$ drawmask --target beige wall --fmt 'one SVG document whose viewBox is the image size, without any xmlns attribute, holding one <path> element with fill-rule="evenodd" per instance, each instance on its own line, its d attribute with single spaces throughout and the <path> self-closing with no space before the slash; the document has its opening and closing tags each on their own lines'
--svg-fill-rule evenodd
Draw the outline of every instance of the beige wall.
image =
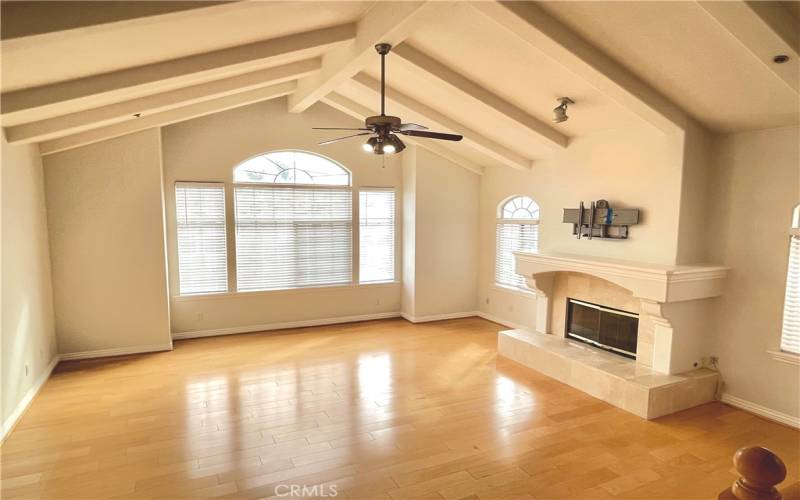
<svg viewBox="0 0 800 500">
<path fill-rule="evenodd" d="M 318 104 L 301 114 L 288 114 L 286 99 L 278 99 L 228 111 L 163 128 L 164 169 L 171 289 L 177 290 L 177 260 L 175 234 L 174 181 L 214 181 L 226 183 L 228 223 L 229 270 L 234 271 L 234 226 L 232 197 L 232 170 L 239 163 L 255 155 L 273 150 L 295 149 L 315 152 L 329 157 L 350 169 L 353 175 L 354 205 L 357 209 L 357 191 L 359 187 L 393 187 L 397 189 L 398 217 L 402 200 L 402 171 L 399 159 L 387 157 L 385 167 L 381 158 L 363 153 L 358 138 L 327 146 L 318 146 L 317 142 L 348 133 L 312 131 L 312 127 L 328 126 L 359 127 L 363 124 L 323 104 Z M 236 331 L 263 328 L 284 323 L 400 312 L 400 283 L 282 291 L 249 292 L 197 297 L 172 297 L 172 332 Z M 398 224 L 396 277 L 400 278 L 401 238 Z M 354 226 L 354 252 L 358 250 L 358 229 Z"/>
<path fill-rule="evenodd" d="M 2 193 L 2 320 L 0 362 L 0 406 L 4 435 L 12 422 L 10 418 L 28 393 L 46 373 L 57 352 L 54 330 L 52 292 L 42 165 L 36 145 L 22 146 L 9 146 L 3 137 L 1 146 L 2 152 L 1 177 Z"/>
<path fill-rule="evenodd" d="M 61 354 L 131 348 L 143 351 L 171 348 L 165 266 L 160 135 L 157 128 L 45 157 L 44 166 L 52 261 L 56 328 Z"/>
<path fill-rule="evenodd" d="M 541 208 L 540 237 L 540 250 L 546 252 L 561 252 L 666 264 L 672 264 L 676 262 L 680 203 L 681 171 L 683 163 L 683 134 L 665 135 L 648 128 L 605 131 L 574 139 L 568 148 L 555 154 L 553 158 L 536 162 L 531 171 L 524 172 L 503 168 L 488 168 L 481 181 L 480 208 L 480 253 L 479 304 L 482 311 L 509 324 L 533 327 L 535 323 L 535 298 L 531 295 L 494 287 L 496 216 L 499 203 L 512 195 L 528 195 L 538 202 Z M 614 208 L 640 208 L 640 224 L 630 227 L 630 238 L 624 241 L 575 239 L 570 225 L 562 222 L 563 209 L 597 199 L 607 199 Z"/>
<path fill-rule="evenodd" d="M 790 127 L 777 129 L 739 133 L 722 137 L 715 144 L 716 168 L 712 178 L 711 191 L 713 215 L 709 219 L 708 229 L 711 233 L 711 249 L 714 260 L 731 267 L 725 294 L 719 299 L 716 318 L 717 336 L 715 351 L 720 356 L 720 368 L 725 384 L 726 393 L 796 417 L 800 416 L 800 367 L 773 359 L 767 351 L 778 350 L 781 332 L 782 308 L 788 257 L 788 239 L 792 210 L 800 200 L 800 128 Z"/>
<path fill-rule="evenodd" d="M 406 219 L 412 218 L 413 228 L 406 226 L 406 233 L 413 233 L 413 244 L 406 247 L 404 255 L 404 275 L 412 280 L 404 284 L 404 313 L 420 320 L 437 316 L 476 311 L 478 253 L 477 254 L 480 177 L 425 149 L 411 147 L 412 154 L 404 159 L 404 180 L 407 191 Z"/>
</svg>

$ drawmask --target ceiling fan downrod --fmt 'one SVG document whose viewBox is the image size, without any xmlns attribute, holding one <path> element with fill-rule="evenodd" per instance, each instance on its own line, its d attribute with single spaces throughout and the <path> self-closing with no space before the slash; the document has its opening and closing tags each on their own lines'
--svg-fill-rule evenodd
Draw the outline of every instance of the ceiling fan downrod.
<svg viewBox="0 0 800 500">
<path fill-rule="evenodd" d="M 392 47 L 389 43 L 380 43 L 375 46 L 376 50 L 381 57 L 381 116 L 385 116 L 385 57 L 390 51 Z"/>
</svg>

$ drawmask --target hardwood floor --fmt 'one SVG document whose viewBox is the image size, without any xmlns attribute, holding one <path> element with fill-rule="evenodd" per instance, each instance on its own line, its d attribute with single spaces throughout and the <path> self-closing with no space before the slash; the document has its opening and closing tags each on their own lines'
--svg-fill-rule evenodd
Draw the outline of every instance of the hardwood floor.
<svg viewBox="0 0 800 500">
<path fill-rule="evenodd" d="M 773 449 L 785 460 L 789 474 L 785 485 L 798 480 L 800 433 L 715 402 L 650 423 L 504 359 L 496 359 L 496 333 L 502 327 L 477 318 L 414 325 L 400 319 L 176 342 L 175 351 L 98 361 L 62 363 L 2 448 L 2 498 L 74 498 L 287 497 L 292 485 L 306 485 L 308 496 L 331 496 L 335 490 L 339 498 L 399 499 L 410 498 L 713 498 L 735 479 L 730 459 L 738 447 L 757 443 Z"/>
</svg>

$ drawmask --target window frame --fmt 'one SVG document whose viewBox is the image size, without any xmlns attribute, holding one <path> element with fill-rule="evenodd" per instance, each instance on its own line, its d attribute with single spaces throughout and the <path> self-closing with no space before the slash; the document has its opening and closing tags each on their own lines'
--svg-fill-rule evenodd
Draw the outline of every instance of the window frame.
<svg viewBox="0 0 800 500">
<path fill-rule="evenodd" d="M 356 235 L 357 259 L 354 259 L 354 271 L 357 275 L 354 283 L 361 286 L 367 286 L 385 284 L 394 284 L 399 283 L 398 262 L 399 262 L 398 241 L 398 206 L 399 208 L 397 188 L 391 187 L 362 186 L 354 191 L 354 208 L 357 212 L 355 217 L 358 221 Z M 362 282 L 361 273 L 361 220 L 360 205 L 362 192 L 391 192 L 394 196 L 394 208 L 392 216 L 392 243 L 393 247 L 392 251 L 393 263 L 392 261 L 393 275 L 391 280 L 374 281 Z"/>
<path fill-rule="evenodd" d="M 356 217 L 357 213 L 353 175 L 352 171 L 337 161 L 318 153 L 296 149 L 272 150 L 254 155 L 238 163 L 230 170 L 231 176 L 232 236 L 233 244 L 228 246 L 234 251 L 229 258 L 229 268 L 233 269 L 232 284 L 235 294 L 273 293 L 345 287 L 351 287 L 358 284 L 357 269 L 358 265 L 356 245 L 358 240 Z M 239 290 L 239 270 L 238 251 L 236 238 L 237 232 L 236 205 L 236 191 L 237 187 L 294 190 L 299 189 L 347 191 L 350 195 L 351 202 L 350 213 L 350 250 L 350 264 L 351 268 L 350 281 L 346 283 L 324 284 L 294 287 L 251 290 Z M 236 170 L 244 164 L 256 158 L 275 153 L 291 152 L 307 154 L 321 158 L 341 168 L 349 176 L 347 185 L 265 182 L 258 181 L 248 182 L 235 181 Z"/>
<path fill-rule="evenodd" d="M 494 267 L 493 286 L 503 290 L 528 295 L 534 292 L 525 284 L 521 285 L 503 282 L 498 279 L 498 270 L 500 255 L 501 232 L 502 226 L 513 225 L 519 225 L 536 226 L 536 247 L 535 251 L 538 251 L 539 245 L 539 235 L 538 226 L 540 225 L 541 213 L 541 209 L 539 205 L 532 196 L 521 194 L 515 194 L 505 198 L 498 204 L 496 213 L 495 226 L 495 258 Z M 537 210 L 538 218 L 509 218 L 503 217 L 506 206 L 517 198 L 527 198 L 534 204 Z"/>
<path fill-rule="evenodd" d="M 172 193 L 175 225 L 174 230 L 175 254 L 175 285 L 178 292 L 178 297 L 184 297 L 193 298 L 205 296 L 217 296 L 231 293 L 230 268 L 228 259 L 229 255 L 228 226 L 227 191 L 225 183 L 217 181 L 195 181 L 177 180 L 173 182 Z M 178 190 L 181 184 L 187 185 L 191 185 L 199 187 L 204 186 L 217 188 L 221 188 L 222 192 L 222 226 L 225 236 L 224 240 L 225 276 L 225 287 L 224 291 L 207 291 L 191 293 L 184 293 L 181 284 L 181 262 L 180 239 L 180 229 L 181 225 L 178 214 Z"/>
<path fill-rule="evenodd" d="M 787 304 L 790 292 L 791 278 L 800 282 L 800 269 L 797 276 L 791 277 L 792 264 L 795 259 L 800 263 L 800 203 L 793 208 L 791 226 L 789 232 L 789 236 L 786 266 L 786 276 L 784 286 L 784 300 L 782 309 L 781 326 L 778 347 L 777 351 L 769 351 L 769 354 L 775 359 L 779 361 L 795 364 L 800 364 L 800 350 L 794 351 L 784 348 L 784 338 L 787 334 Z M 794 290 L 795 296 L 800 296 L 800 290 Z M 794 327 L 800 329 L 800 324 Z"/>
</svg>

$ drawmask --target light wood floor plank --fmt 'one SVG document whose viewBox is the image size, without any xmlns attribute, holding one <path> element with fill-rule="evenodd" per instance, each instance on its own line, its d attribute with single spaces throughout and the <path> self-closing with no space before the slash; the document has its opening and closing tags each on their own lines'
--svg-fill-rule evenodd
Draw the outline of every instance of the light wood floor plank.
<svg viewBox="0 0 800 500">
<path fill-rule="evenodd" d="M 172 352 L 60 364 L 2 448 L 2 498 L 278 498 L 283 485 L 305 486 L 310 497 L 336 486 L 339 498 L 361 499 L 622 498 L 713 498 L 736 478 L 730 461 L 736 448 L 757 443 L 771 448 L 787 462 L 787 483 L 797 482 L 800 471 L 800 433 L 717 402 L 648 422 L 495 355 L 497 324 L 474 318 L 415 325 L 398 319 L 176 342 Z"/>
</svg>

